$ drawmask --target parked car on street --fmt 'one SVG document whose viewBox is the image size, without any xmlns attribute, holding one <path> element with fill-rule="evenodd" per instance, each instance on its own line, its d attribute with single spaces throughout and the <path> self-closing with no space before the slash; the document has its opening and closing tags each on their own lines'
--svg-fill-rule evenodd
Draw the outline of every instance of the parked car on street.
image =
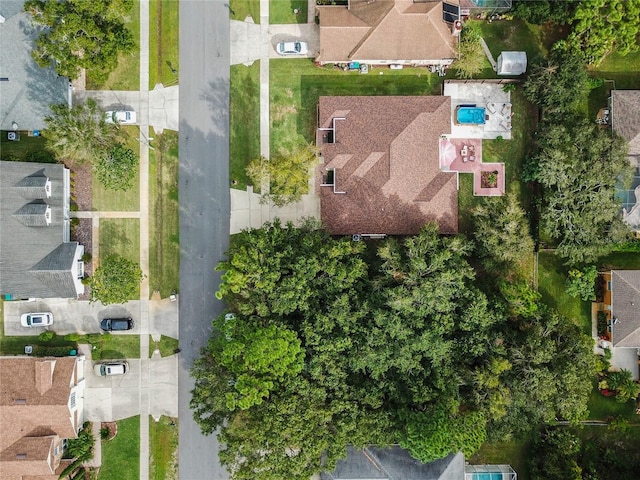
<svg viewBox="0 0 640 480">
<path fill-rule="evenodd" d="M 280 42 L 277 46 L 277 53 L 281 55 L 306 55 L 308 52 L 308 46 L 306 42 Z"/>
<path fill-rule="evenodd" d="M 53 321 L 53 314 L 50 312 L 44 312 L 42 313 L 26 313 L 21 316 L 21 325 L 24 327 L 41 327 L 48 326 L 52 325 Z"/>
<path fill-rule="evenodd" d="M 129 330 L 133 329 L 134 325 L 134 321 L 129 317 L 125 318 L 106 318 L 102 320 L 100 326 L 102 330 L 107 331 L 122 331 Z"/>
<path fill-rule="evenodd" d="M 104 376 L 123 375 L 128 372 L 129 368 L 128 362 L 124 361 L 113 361 L 109 362 L 98 363 L 94 367 L 94 373 L 99 376 Z"/>
<path fill-rule="evenodd" d="M 136 111 L 105 111 L 105 121 L 108 123 L 131 124 L 136 124 Z"/>
</svg>

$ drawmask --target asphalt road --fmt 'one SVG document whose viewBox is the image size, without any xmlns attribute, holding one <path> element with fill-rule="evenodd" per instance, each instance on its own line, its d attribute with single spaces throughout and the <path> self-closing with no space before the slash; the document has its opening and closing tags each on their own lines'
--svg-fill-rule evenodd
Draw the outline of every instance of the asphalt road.
<svg viewBox="0 0 640 480">
<path fill-rule="evenodd" d="M 204 437 L 193 419 L 189 404 L 193 382 L 188 372 L 201 347 L 205 345 L 211 333 L 211 320 L 223 311 L 224 305 L 213 296 L 220 282 L 220 273 L 213 270 L 228 248 L 230 212 L 229 171 L 229 107 L 230 31 L 229 12 L 222 0 L 210 1 L 187 0 L 180 2 L 180 111 L 179 138 L 180 244 L 181 248 L 179 312 L 180 318 L 179 336 L 181 349 L 179 367 L 179 474 L 181 480 L 216 480 L 229 478 L 228 473 L 220 466 L 218 458 L 218 443 L 215 435 Z"/>
</svg>

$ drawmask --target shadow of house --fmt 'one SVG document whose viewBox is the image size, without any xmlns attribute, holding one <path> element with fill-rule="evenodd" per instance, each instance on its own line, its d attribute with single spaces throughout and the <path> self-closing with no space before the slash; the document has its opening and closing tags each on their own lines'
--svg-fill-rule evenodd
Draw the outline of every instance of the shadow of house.
<svg viewBox="0 0 640 480">
<path fill-rule="evenodd" d="M 84 292 L 84 285 L 80 282 L 85 272 L 82 258 L 85 248 L 77 242 L 70 242 L 70 221 L 69 217 L 70 195 L 70 173 L 63 165 L 0 161 L 0 254 L 0 294 L 7 299 L 34 298 L 75 298 Z"/>
<path fill-rule="evenodd" d="M 2 0 L 0 13 L 7 19 L 0 26 L 0 79 L 0 130 L 12 130 L 15 122 L 20 130 L 39 130 L 45 128 L 44 117 L 50 113 L 49 104 L 67 104 L 70 98 L 69 79 L 57 75 L 52 67 L 40 68 L 31 57 L 31 52 L 38 34 L 31 21 L 30 16 L 22 11 L 23 0 Z"/>
</svg>

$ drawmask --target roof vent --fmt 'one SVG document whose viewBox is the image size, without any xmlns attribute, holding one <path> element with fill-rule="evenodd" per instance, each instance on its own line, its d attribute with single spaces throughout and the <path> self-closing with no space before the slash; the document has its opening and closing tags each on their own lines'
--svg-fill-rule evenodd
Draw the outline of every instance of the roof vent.
<svg viewBox="0 0 640 480">
<path fill-rule="evenodd" d="M 26 400 L 27 399 L 21 398 L 17 399 L 15 399 L 15 404 L 18 404 L 23 405 L 27 403 Z"/>
<path fill-rule="evenodd" d="M 16 454 L 16 459 L 21 460 L 23 460 L 27 458 L 27 454 L 25 453 L 18 453 L 20 454 Z"/>
</svg>

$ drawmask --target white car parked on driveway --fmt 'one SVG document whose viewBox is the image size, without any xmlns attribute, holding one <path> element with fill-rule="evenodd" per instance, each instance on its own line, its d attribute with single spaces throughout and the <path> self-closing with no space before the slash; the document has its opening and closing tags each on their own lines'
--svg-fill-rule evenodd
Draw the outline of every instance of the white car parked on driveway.
<svg viewBox="0 0 640 480">
<path fill-rule="evenodd" d="M 94 373 L 99 376 L 105 376 L 122 375 L 126 374 L 129 369 L 129 364 L 125 361 L 115 361 L 109 362 L 99 363 L 94 366 Z"/>
<path fill-rule="evenodd" d="M 308 52 L 308 48 L 307 43 L 303 42 L 279 42 L 276 49 L 278 54 L 283 55 L 306 55 Z"/>
<path fill-rule="evenodd" d="M 106 123 L 131 124 L 136 124 L 136 111 L 105 111 L 105 119 Z"/>
<path fill-rule="evenodd" d="M 53 321 L 53 314 L 50 312 L 43 312 L 41 313 L 26 313 L 21 315 L 21 325 L 24 327 L 41 327 L 48 326 L 52 325 Z"/>
</svg>

